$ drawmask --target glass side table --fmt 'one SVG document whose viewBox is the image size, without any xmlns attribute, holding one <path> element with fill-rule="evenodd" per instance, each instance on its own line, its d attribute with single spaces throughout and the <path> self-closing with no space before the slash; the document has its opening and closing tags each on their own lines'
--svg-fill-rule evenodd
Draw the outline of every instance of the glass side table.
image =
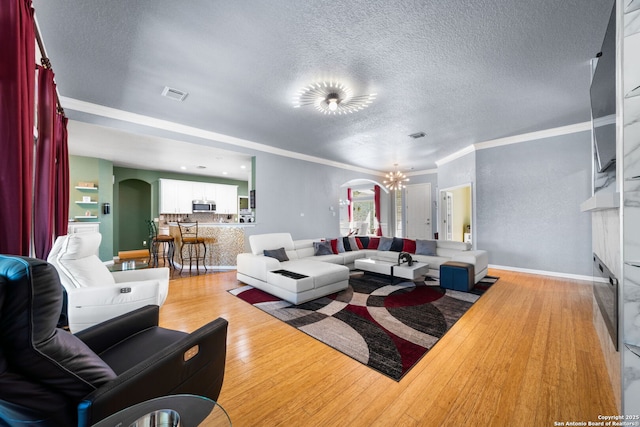
<svg viewBox="0 0 640 427">
<path fill-rule="evenodd" d="M 118 271 L 122 271 L 143 269 L 150 268 L 150 265 L 148 261 L 138 260 L 129 260 L 115 263 L 109 266 L 108 267 L 109 271 L 113 272 Z"/>
<path fill-rule="evenodd" d="M 160 397 L 143 402 L 122 410 L 96 423 L 91 427 L 192 427 L 201 425 L 215 427 L 231 427 L 231 421 L 225 410 L 213 400 L 200 396 L 181 394 Z"/>
</svg>

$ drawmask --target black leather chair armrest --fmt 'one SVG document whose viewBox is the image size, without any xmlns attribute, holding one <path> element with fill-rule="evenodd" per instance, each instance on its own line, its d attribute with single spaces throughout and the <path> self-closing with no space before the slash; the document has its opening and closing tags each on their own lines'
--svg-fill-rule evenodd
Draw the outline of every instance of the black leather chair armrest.
<svg viewBox="0 0 640 427">
<path fill-rule="evenodd" d="M 155 305 L 148 305 L 98 324 L 73 334 L 90 347 L 96 353 L 100 353 L 115 344 L 141 331 L 158 325 L 159 321 L 159 307 Z"/>
<path fill-rule="evenodd" d="M 78 407 L 79 425 L 91 425 L 129 406 L 161 396 L 176 394 L 192 394 L 207 397 L 215 401 L 219 395 L 223 382 L 226 359 L 226 342 L 228 323 L 224 318 L 218 318 L 157 353 L 153 357 L 138 364 L 121 374 L 115 379 L 105 384 L 84 398 Z"/>
</svg>

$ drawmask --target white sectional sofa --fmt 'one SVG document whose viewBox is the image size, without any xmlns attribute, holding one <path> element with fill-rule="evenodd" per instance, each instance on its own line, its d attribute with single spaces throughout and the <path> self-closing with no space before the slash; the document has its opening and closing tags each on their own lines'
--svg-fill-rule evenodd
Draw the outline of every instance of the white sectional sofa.
<svg viewBox="0 0 640 427">
<path fill-rule="evenodd" d="M 311 242 L 311 252 L 297 248 L 289 233 L 274 233 L 248 236 L 252 253 L 242 253 L 237 256 L 237 278 L 241 281 L 292 303 L 299 304 L 348 288 L 349 268 L 342 265 L 319 262 L 313 258 L 313 246 Z M 273 250 L 283 248 L 289 260 L 283 261 L 264 255 L 264 250 Z M 283 270 L 303 275 L 308 277 L 296 279 L 273 272 Z"/>
<path fill-rule="evenodd" d="M 373 258 L 397 262 L 399 253 L 398 247 L 404 243 L 404 249 L 415 248 L 415 241 L 395 238 L 392 250 L 384 250 L 372 249 L 377 244 L 369 244 L 361 249 L 353 243 L 355 238 L 350 238 L 352 249 L 324 255 L 315 255 L 314 243 L 325 239 L 310 239 L 294 241 L 289 233 L 270 233 L 272 234 L 253 235 L 249 237 L 251 252 L 237 255 L 237 276 L 238 280 L 293 303 L 298 304 L 345 289 L 348 285 L 349 270 L 354 268 L 354 260 L 361 258 Z M 474 265 L 474 284 L 487 275 L 488 263 L 488 255 L 486 251 L 472 250 L 470 244 L 461 242 L 441 241 L 432 241 L 436 249 L 435 255 L 411 254 L 414 260 L 429 263 L 429 275 L 439 278 L 439 268 L 442 263 L 449 261 L 465 262 Z M 274 272 L 279 270 L 284 270 L 309 277 L 296 279 Z M 272 251 L 284 248 L 274 255 L 281 258 L 284 253 L 287 259 L 281 261 L 271 256 L 264 256 L 264 250 Z M 371 243 L 374 241 L 367 238 L 366 242 Z M 348 245 L 333 244 L 338 247 Z"/>
</svg>

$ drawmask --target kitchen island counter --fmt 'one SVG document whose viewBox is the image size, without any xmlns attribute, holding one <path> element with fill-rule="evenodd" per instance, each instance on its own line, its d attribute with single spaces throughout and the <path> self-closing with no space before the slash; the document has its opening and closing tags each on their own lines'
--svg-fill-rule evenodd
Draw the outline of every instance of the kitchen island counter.
<svg viewBox="0 0 640 427">
<path fill-rule="evenodd" d="M 237 254 L 245 252 L 245 236 L 244 229 L 248 227 L 253 227 L 255 223 L 206 223 L 198 222 L 198 237 L 204 238 L 207 252 L 205 262 L 207 268 L 219 269 L 223 270 L 236 268 L 236 264 Z M 174 262 L 181 264 L 180 248 L 182 247 L 182 243 L 178 224 L 174 222 L 168 222 L 169 234 L 174 237 L 176 252 L 174 258 Z"/>
</svg>

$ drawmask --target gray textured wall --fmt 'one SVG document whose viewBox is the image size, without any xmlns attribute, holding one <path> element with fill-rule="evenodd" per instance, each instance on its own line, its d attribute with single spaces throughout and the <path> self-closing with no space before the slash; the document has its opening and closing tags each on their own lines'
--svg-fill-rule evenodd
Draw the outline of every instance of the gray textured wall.
<svg viewBox="0 0 640 427">
<path fill-rule="evenodd" d="M 438 190 L 459 186 L 465 184 L 472 183 L 475 187 L 476 177 L 476 152 L 474 151 L 450 162 L 444 164 L 438 168 Z"/>
<path fill-rule="evenodd" d="M 591 196 L 591 156 L 589 131 L 476 151 L 476 215 L 477 247 L 489 251 L 490 264 L 579 275 L 591 276 L 591 214 L 580 212 L 579 205 Z"/>
<path fill-rule="evenodd" d="M 366 178 L 381 181 L 380 177 L 295 159 L 264 153 L 256 153 L 256 226 L 245 230 L 247 235 L 277 232 L 291 232 L 293 239 L 300 239 L 322 237 L 334 237 L 339 235 L 339 200 L 344 197 L 341 185 L 351 179 Z M 382 208 L 388 210 L 386 201 Z M 383 191 L 382 197 L 387 197 Z"/>
</svg>

